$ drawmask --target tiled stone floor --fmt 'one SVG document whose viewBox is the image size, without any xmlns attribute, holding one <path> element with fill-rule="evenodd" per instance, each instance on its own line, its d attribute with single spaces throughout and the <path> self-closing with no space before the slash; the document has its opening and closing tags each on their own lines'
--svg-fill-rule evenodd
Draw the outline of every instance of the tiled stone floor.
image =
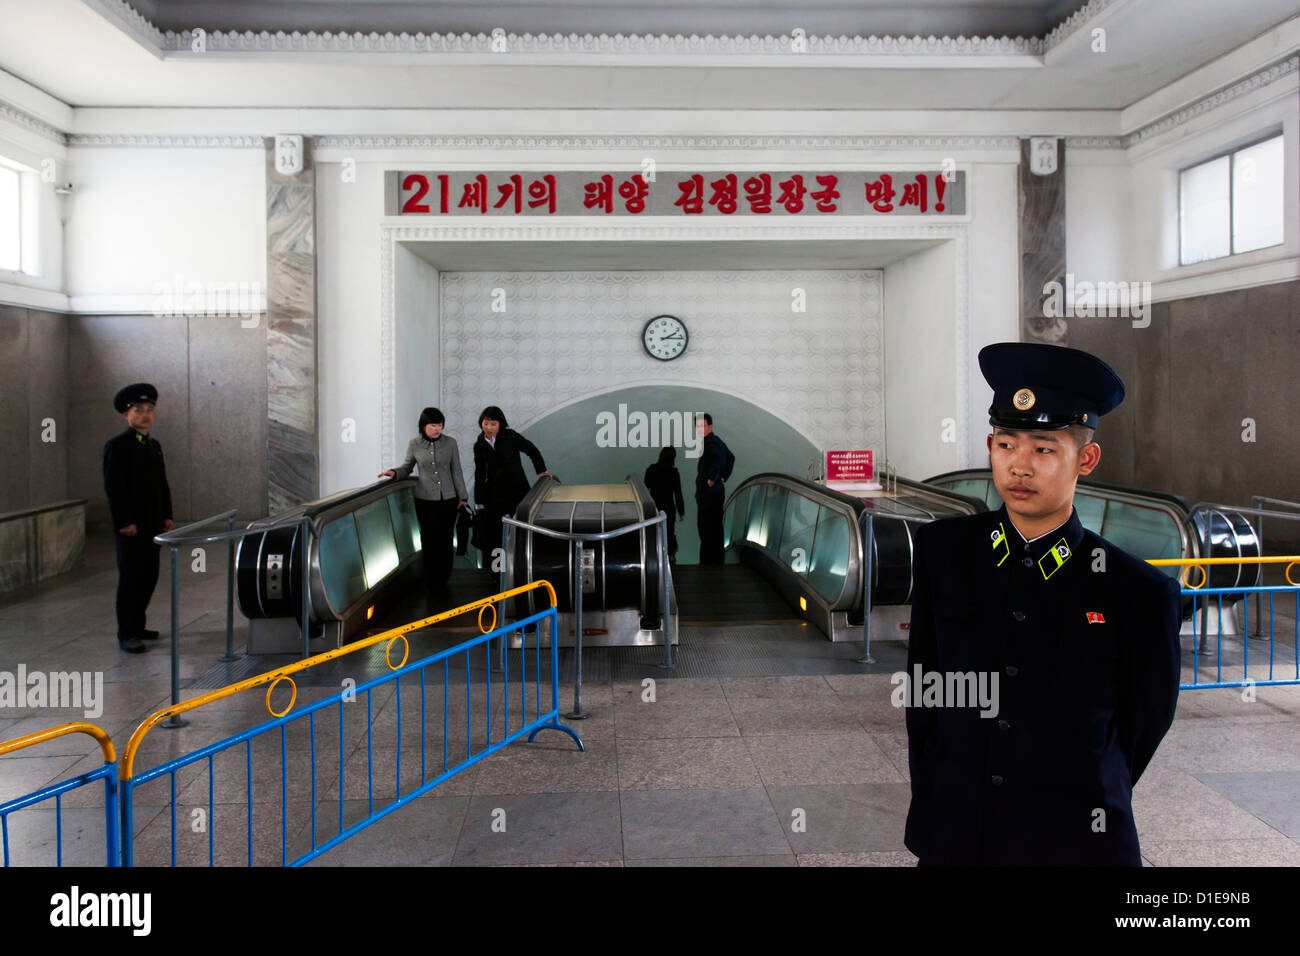
<svg viewBox="0 0 1300 956">
<path fill-rule="evenodd" d="M 842 672 L 782 676 L 673 678 L 657 667 L 660 651 L 647 651 L 646 677 L 655 680 L 653 702 L 641 680 L 589 681 L 583 690 L 589 720 L 572 722 L 588 748 L 580 754 L 567 736 L 551 731 L 492 755 L 319 857 L 313 865 L 910 865 L 916 861 L 901 843 L 909 793 L 903 713 L 889 703 L 891 663 Z M 1259 687 L 1251 703 L 1237 689 L 1184 691 L 1174 726 L 1135 791 L 1135 810 L 1145 858 L 1153 865 L 1300 865 L 1300 687 Z M 274 865 L 311 847 L 311 803 L 317 801 L 316 841 L 323 842 L 346 826 L 364 817 L 370 804 L 366 764 L 373 766 L 375 808 L 391 802 L 399 777 L 404 794 L 420 783 L 419 685 L 404 685 L 400 710 L 391 683 L 371 694 L 373 752 L 368 756 L 363 699 L 348 707 L 341 742 L 336 706 L 317 717 L 316 789 L 311 788 L 311 740 L 302 721 L 288 727 L 283 744 L 289 770 L 281 785 L 279 732 L 216 759 L 210 827 L 195 831 L 195 811 L 208 812 L 207 762 L 177 772 L 177 857 L 182 864 L 206 864 L 210 829 L 217 862 L 238 865 L 248 862 L 246 766 L 252 764 L 253 863 Z M 122 655 L 113 639 L 112 604 L 116 573 L 109 550 L 93 540 L 82 569 L 0 600 L 0 669 L 99 671 L 104 675 L 103 713 L 93 721 L 111 733 L 120 750 L 139 721 L 169 700 L 167 640 L 143 656 Z M 224 569 L 201 575 L 182 570 L 181 687 L 211 670 L 224 645 Z M 266 718 L 264 693 L 251 692 L 194 713 L 185 729 L 150 731 L 138 764 L 146 768 L 254 725 Z M 68 737 L 0 759 L 0 801 L 91 769 L 101 762 L 88 738 Z M 64 861 L 97 865 L 103 860 L 103 788 L 99 784 L 64 796 Z M 170 781 L 163 777 L 136 792 L 136 863 L 166 863 L 171 847 Z M 12 816 L 8 836 L 13 863 L 53 862 L 53 810 L 33 809 Z M 465 731 L 463 682 L 449 695 L 449 751 L 484 737 L 485 687 L 472 684 L 473 726 Z M 0 710 L 0 741 L 83 716 L 80 710 Z M 442 766 L 441 688 L 428 694 L 426 767 Z M 149 623 L 167 632 L 169 583 L 166 560 Z M 412 660 L 454 639 L 445 634 L 412 638 Z M 298 708 L 339 687 L 299 684 Z M 572 687 L 561 687 L 561 712 L 572 702 Z M 358 674 L 375 673 L 370 659 L 357 661 Z M 512 699 L 512 727 L 521 720 Z"/>
</svg>

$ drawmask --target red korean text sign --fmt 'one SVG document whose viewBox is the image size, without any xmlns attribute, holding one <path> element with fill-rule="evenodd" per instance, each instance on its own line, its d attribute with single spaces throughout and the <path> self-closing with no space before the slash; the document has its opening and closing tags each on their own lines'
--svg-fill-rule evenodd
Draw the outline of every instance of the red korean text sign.
<svg viewBox="0 0 1300 956">
<path fill-rule="evenodd" d="M 632 170 L 601 172 L 569 170 L 552 172 L 390 171 L 386 174 L 385 214 L 390 216 L 471 217 L 633 216 L 726 217 L 922 216 L 927 217 L 963 216 L 966 211 L 966 172 L 949 168 L 881 171 L 736 171 L 643 173 Z"/>
<path fill-rule="evenodd" d="M 826 480 L 831 481 L 873 481 L 873 453 L 869 450 L 835 450 L 826 452 Z"/>
</svg>

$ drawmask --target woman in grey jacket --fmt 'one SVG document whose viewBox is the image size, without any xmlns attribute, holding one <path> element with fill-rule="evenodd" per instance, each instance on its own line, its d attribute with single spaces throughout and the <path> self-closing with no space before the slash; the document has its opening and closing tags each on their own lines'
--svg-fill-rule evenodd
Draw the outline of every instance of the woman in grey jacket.
<svg viewBox="0 0 1300 956">
<path fill-rule="evenodd" d="M 419 433 L 409 441 L 405 460 L 400 467 L 381 472 L 379 477 L 405 478 L 418 466 L 418 484 L 414 491 L 414 501 L 421 532 L 426 589 L 431 603 L 444 593 L 453 562 L 452 538 L 458 508 L 468 504 L 468 495 L 462 473 L 457 442 L 443 431 L 445 417 L 439 409 L 427 406 L 419 417 Z"/>
</svg>

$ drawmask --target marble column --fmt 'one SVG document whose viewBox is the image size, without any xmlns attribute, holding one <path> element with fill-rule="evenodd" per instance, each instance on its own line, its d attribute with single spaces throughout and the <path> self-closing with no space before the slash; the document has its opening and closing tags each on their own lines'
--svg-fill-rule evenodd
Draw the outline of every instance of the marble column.
<svg viewBox="0 0 1300 956">
<path fill-rule="evenodd" d="M 318 393 L 315 229 L 316 213 L 314 161 L 311 143 L 304 138 L 302 172 L 289 177 L 276 171 L 274 139 L 268 137 L 266 149 L 267 217 L 267 382 L 268 411 L 267 456 L 268 475 L 268 514 L 273 514 L 319 497 Z"/>
<path fill-rule="evenodd" d="M 1066 261 L 1065 179 L 1064 139 L 1056 140 L 1056 171 L 1046 175 L 1036 174 L 1031 167 L 1031 139 L 1020 139 L 1018 207 L 1021 298 L 1020 317 L 1021 341 L 1068 345 L 1068 327 L 1064 317 L 1043 315 L 1044 287 L 1049 282 L 1065 283 Z"/>
</svg>

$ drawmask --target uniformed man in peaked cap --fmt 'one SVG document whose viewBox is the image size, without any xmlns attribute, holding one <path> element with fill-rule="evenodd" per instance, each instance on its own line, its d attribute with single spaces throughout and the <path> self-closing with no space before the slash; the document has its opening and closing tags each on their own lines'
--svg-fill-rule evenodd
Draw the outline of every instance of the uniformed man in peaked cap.
<svg viewBox="0 0 1300 956">
<path fill-rule="evenodd" d="M 103 474 L 113 523 L 119 578 L 116 600 L 119 645 L 124 652 L 139 653 L 147 650 L 142 641 L 158 638 L 158 631 L 146 629 L 146 610 L 159 577 L 160 546 L 152 541 L 156 535 L 173 529 L 172 503 L 160 444 L 148 435 L 154 421 L 158 392 L 153 385 L 139 382 L 121 389 L 114 398 L 114 408 L 127 420 L 127 429 L 106 443 L 103 455 Z"/>
<path fill-rule="evenodd" d="M 1173 720 L 1179 681 L 1181 598 L 1177 581 L 1083 528 L 1072 504 L 1076 480 L 1097 468 L 1101 448 L 1091 439 L 1101 417 L 1123 401 L 1123 383 L 1107 364 L 1083 351 L 1038 344 L 1001 343 L 980 351 L 980 368 L 994 392 L 987 443 L 994 483 L 1004 503 L 996 512 L 939 521 L 919 528 L 916 543 L 906 705 L 912 797 L 904 841 L 923 865 L 1142 865 L 1130 798 L 1133 788 Z M 963 691 L 978 685 L 992 692 L 975 703 Z"/>
</svg>

